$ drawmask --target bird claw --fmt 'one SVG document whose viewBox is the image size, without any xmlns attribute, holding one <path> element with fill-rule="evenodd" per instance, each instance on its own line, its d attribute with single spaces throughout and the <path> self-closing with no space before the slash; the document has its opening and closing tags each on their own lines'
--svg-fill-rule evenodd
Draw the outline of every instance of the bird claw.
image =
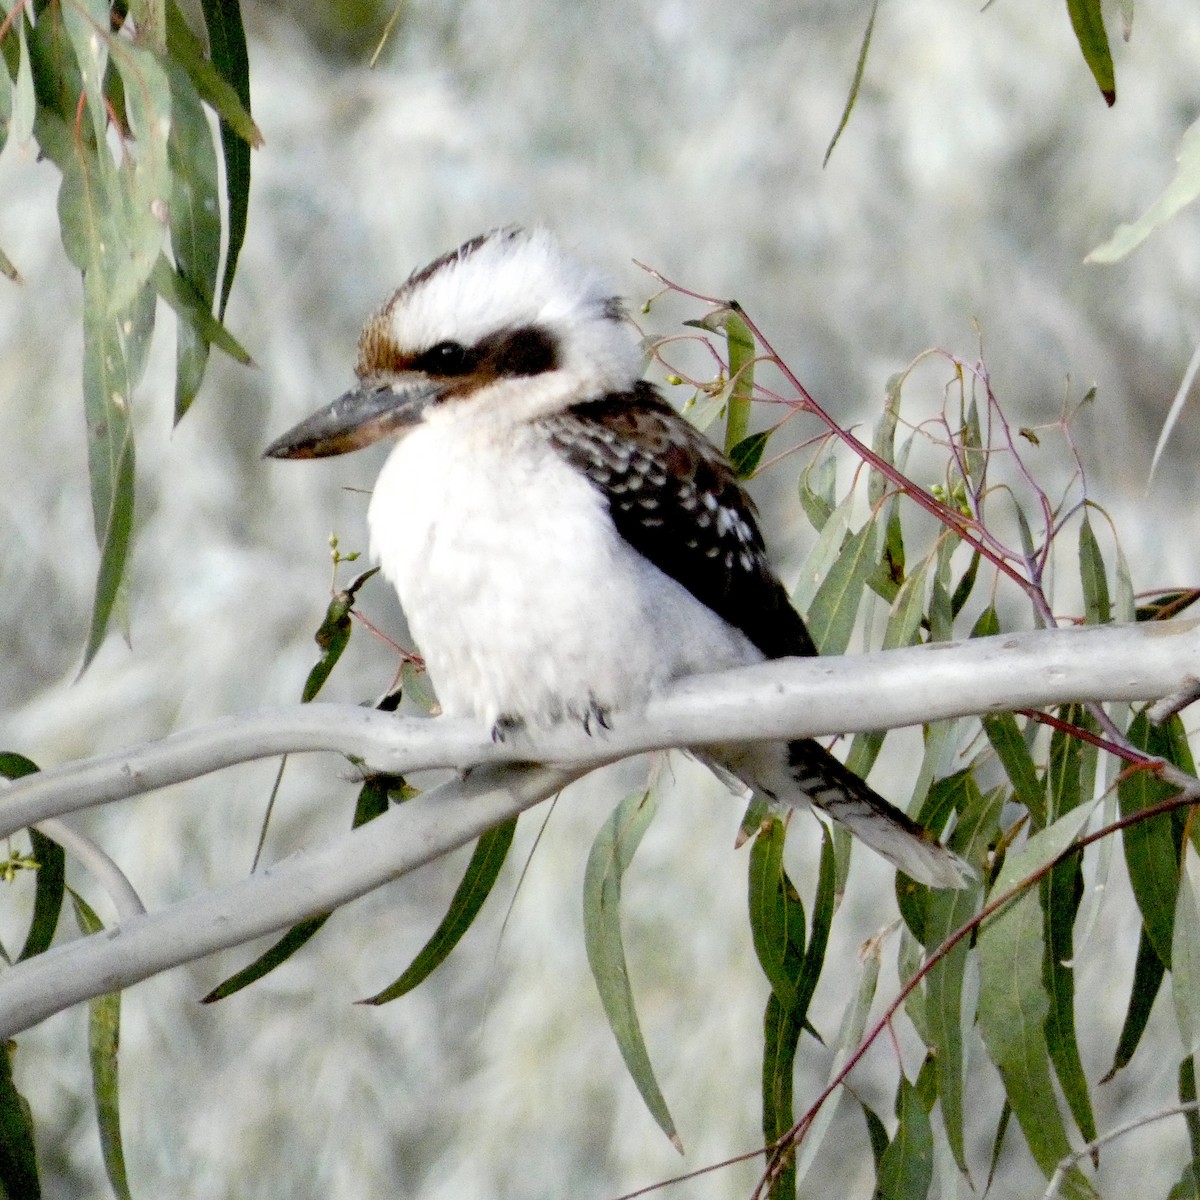
<svg viewBox="0 0 1200 1200">
<path fill-rule="evenodd" d="M 509 714 L 501 714 L 493 725 L 491 732 L 491 740 L 497 744 L 503 744 L 510 733 L 518 731 L 524 727 L 525 721 L 521 717 Z"/>
<path fill-rule="evenodd" d="M 589 736 L 593 736 L 593 721 L 600 730 L 611 730 L 612 726 L 609 717 L 609 710 L 593 699 L 589 703 L 588 709 L 584 714 L 582 723 L 585 733 Z"/>
</svg>

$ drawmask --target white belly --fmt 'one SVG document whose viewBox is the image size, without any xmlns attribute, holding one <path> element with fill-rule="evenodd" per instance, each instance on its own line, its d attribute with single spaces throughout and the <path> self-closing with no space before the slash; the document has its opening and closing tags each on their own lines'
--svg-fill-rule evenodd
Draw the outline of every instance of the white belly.
<svg viewBox="0 0 1200 1200">
<path fill-rule="evenodd" d="M 530 429 L 477 429 L 435 420 L 421 424 L 398 444 L 381 471 L 369 509 L 372 553 L 395 588 L 445 712 L 494 722 L 502 716 L 543 724 L 569 717 L 583 719 L 596 709 L 635 709 L 670 678 L 761 660 L 752 644 L 628 546 L 612 525 L 603 496 Z"/>
</svg>

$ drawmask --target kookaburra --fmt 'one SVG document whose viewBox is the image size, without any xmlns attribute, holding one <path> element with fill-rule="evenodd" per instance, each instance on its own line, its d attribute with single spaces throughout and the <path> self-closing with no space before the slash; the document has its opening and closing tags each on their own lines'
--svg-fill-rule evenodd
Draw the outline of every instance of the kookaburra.
<svg viewBox="0 0 1200 1200">
<path fill-rule="evenodd" d="M 500 737 L 517 728 L 573 720 L 598 733 L 610 714 L 634 712 L 673 679 L 817 650 L 768 561 L 754 509 L 726 459 L 643 380 L 641 343 L 620 302 L 599 277 L 570 258 L 545 231 L 504 228 L 475 238 L 412 274 L 365 326 L 358 348 L 357 386 L 274 442 L 265 453 L 280 459 L 339 454 L 390 436 L 397 441 L 378 478 L 368 510 L 371 550 L 395 588 L 445 714 L 482 719 Z M 711 757 L 779 803 L 816 806 L 916 880 L 937 886 L 961 885 L 965 865 L 814 741 L 721 748 Z"/>
</svg>

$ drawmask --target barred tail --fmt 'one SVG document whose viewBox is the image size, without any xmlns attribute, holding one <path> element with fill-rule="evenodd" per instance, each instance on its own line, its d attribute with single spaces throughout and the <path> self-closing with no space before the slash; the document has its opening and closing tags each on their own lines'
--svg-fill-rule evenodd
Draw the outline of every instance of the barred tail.
<svg viewBox="0 0 1200 1200">
<path fill-rule="evenodd" d="M 803 739 L 780 746 L 743 747 L 721 755 L 723 762 L 739 776 L 778 802 L 800 807 L 810 804 L 847 828 L 853 835 L 913 879 L 932 887 L 961 888 L 975 878 L 975 870 L 899 809 L 888 802 L 813 739 Z"/>
</svg>

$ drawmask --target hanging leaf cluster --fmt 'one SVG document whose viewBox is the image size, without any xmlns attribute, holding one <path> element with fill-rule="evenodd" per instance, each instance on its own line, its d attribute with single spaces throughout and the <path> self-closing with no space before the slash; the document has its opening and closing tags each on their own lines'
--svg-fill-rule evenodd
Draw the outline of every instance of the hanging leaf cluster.
<svg viewBox="0 0 1200 1200">
<path fill-rule="evenodd" d="M 34 146 L 62 172 L 58 210 L 63 246 L 82 277 L 84 343 L 82 377 L 94 526 L 100 558 L 84 663 L 90 663 L 114 619 L 124 625 L 123 577 L 134 528 L 135 467 L 132 404 L 144 370 L 159 298 L 176 314 L 175 419 L 181 419 L 200 389 L 212 345 L 245 364 L 250 358 L 222 323 L 246 226 L 251 147 L 262 141 L 249 113 L 249 77 L 245 38 L 237 0 L 204 0 L 204 38 L 190 27 L 176 0 L 146 0 L 130 5 L 94 0 L 12 0 L 0 25 L 0 138 Z M 17 267 L 0 251 L 0 268 L 17 279 Z M 205 109 L 221 118 L 215 144 Z M 224 159 L 224 197 L 219 182 Z"/>
</svg>

